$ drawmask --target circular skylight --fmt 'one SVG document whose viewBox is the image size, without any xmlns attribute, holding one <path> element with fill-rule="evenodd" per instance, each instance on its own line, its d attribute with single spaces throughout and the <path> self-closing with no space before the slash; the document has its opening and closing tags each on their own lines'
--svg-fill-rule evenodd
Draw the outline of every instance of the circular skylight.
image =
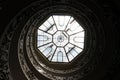
<svg viewBox="0 0 120 80">
<path fill-rule="evenodd" d="M 51 16 L 38 28 L 37 33 L 37 46 L 38 50 L 42 53 L 44 57 L 46 57 L 49 61 L 54 62 L 69 62 L 71 61 L 82 52 L 84 48 L 84 44 L 85 32 L 81 25 L 71 16 L 61 15 L 53 15 Z"/>
</svg>

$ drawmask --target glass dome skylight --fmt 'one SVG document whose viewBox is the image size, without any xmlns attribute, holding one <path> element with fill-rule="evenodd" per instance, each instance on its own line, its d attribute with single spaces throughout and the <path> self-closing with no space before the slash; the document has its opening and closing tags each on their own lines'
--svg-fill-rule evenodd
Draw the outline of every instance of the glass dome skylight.
<svg viewBox="0 0 120 80">
<path fill-rule="evenodd" d="M 53 15 L 51 16 L 38 28 L 37 33 L 37 47 L 38 49 L 43 55 L 44 56 L 50 61 L 53 62 L 69 62 L 71 61 L 83 51 L 84 47 L 85 30 L 82 27 L 72 16 L 60 15 Z"/>
</svg>

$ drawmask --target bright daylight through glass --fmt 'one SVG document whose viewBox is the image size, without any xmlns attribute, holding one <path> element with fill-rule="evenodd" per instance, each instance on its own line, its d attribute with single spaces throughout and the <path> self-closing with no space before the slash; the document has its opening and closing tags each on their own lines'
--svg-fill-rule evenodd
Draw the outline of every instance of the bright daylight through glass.
<svg viewBox="0 0 120 80">
<path fill-rule="evenodd" d="M 84 46 L 84 42 L 85 32 L 83 28 L 81 26 L 72 16 L 58 15 L 52 15 L 54 16 L 50 16 L 38 29 L 37 34 L 37 47 L 40 51 L 49 61 L 54 62 L 69 62 L 71 61 L 78 55 L 83 51 Z"/>
</svg>

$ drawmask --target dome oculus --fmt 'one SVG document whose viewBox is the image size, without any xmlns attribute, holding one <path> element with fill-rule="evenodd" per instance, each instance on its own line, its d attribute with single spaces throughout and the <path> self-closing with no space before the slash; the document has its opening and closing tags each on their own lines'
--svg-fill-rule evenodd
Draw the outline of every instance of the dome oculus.
<svg viewBox="0 0 120 80">
<path fill-rule="evenodd" d="M 37 47 L 38 49 L 49 61 L 54 62 L 69 62 L 71 61 L 83 51 L 84 47 L 85 30 L 82 27 L 72 16 L 64 15 L 54 15 L 50 16 L 38 29 L 37 32 Z"/>
</svg>

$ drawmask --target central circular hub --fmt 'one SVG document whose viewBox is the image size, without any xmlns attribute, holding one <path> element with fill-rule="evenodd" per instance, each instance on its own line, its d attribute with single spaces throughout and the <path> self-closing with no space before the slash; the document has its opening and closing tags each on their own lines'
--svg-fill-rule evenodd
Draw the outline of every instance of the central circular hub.
<svg viewBox="0 0 120 80">
<path fill-rule="evenodd" d="M 64 47 L 68 42 L 68 37 L 67 33 L 66 33 L 63 31 L 57 31 L 53 36 L 53 41 L 56 46 L 59 46 Z"/>
<path fill-rule="evenodd" d="M 57 37 L 58 42 L 63 42 L 64 40 L 64 36 L 61 35 Z"/>
</svg>

